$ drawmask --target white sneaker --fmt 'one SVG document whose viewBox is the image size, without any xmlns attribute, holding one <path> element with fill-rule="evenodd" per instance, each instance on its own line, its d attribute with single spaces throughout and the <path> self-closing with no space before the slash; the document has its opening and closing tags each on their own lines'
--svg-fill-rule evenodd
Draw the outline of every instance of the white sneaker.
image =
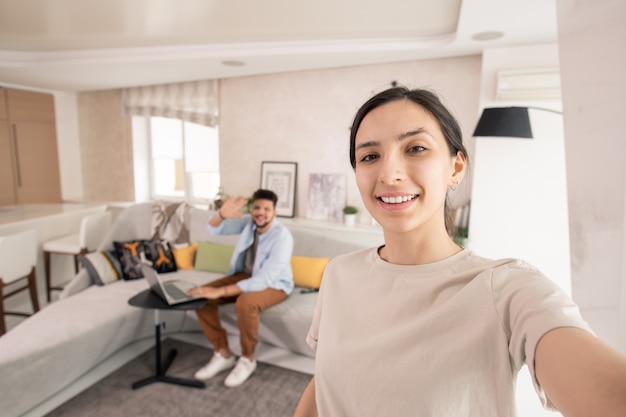
<svg viewBox="0 0 626 417">
<path fill-rule="evenodd" d="M 235 387 L 240 385 L 244 383 L 255 370 L 257 365 L 256 360 L 251 361 L 245 357 L 240 357 L 234 369 L 230 373 L 224 382 L 225 386 L 230 387 Z"/>
<path fill-rule="evenodd" d="M 226 358 L 219 354 L 219 352 L 215 352 L 210 361 L 205 366 L 200 369 L 194 374 L 194 378 L 200 380 L 206 380 L 211 378 L 223 371 L 232 368 L 235 364 L 235 357 L 233 356 Z"/>
</svg>

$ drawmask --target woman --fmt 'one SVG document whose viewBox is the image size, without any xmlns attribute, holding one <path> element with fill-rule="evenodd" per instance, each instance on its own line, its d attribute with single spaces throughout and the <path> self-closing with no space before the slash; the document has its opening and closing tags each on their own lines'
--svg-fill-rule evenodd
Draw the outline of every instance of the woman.
<svg viewBox="0 0 626 417">
<path fill-rule="evenodd" d="M 313 322 L 307 340 L 316 351 L 315 374 L 299 402 L 295 416 L 491 416 L 515 416 L 515 380 L 520 367 L 528 364 L 539 396 L 546 408 L 557 408 L 566 416 L 626 416 L 626 358 L 594 337 L 569 297 L 531 265 L 514 259 L 486 260 L 454 243 L 446 229 L 447 191 L 461 183 L 467 167 L 467 156 L 457 122 L 432 92 L 395 87 L 373 97 L 358 110 L 351 130 L 350 155 L 361 197 L 368 211 L 383 228 L 385 244 L 379 248 L 360 251 L 334 258 L 326 268 Z"/>
</svg>

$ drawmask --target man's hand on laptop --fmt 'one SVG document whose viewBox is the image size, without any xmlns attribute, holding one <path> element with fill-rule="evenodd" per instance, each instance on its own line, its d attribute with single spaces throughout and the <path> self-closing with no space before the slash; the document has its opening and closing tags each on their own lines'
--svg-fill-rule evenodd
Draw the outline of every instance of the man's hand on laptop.
<svg viewBox="0 0 626 417">
<path fill-rule="evenodd" d="M 242 292 L 239 289 L 236 285 L 231 285 L 229 286 L 218 287 L 202 286 L 194 287 L 187 292 L 191 297 L 198 298 L 217 299 L 223 297 L 234 296 Z"/>
<path fill-rule="evenodd" d="M 203 286 L 198 286 L 200 287 L 195 287 L 189 290 L 188 293 L 191 297 L 198 298 L 217 299 L 224 295 L 224 288 L 218 288 Z"/>
</svg>

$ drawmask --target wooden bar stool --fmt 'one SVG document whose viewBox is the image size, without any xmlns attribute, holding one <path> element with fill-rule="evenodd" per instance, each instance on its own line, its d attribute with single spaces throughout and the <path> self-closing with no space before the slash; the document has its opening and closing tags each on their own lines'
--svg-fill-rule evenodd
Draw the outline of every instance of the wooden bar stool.
<svg viewBox="0 0 626 417">
<path fill-rule="evenodd" d="M 78 256 L 95 251 L 106 235 L 110 227 L 111 221 L 111 212 L 103 212 L 86 216 L 82 219 L 79 232 L 75 234 L 68 235 L 52 240 L 45 242 L 42 246 L 43 251 L 46 276 L 46 289 L 47 301 L 51 302 L 51 292 L 54 290 L 62 290 L 62 287 L 52 286 L 51 273 L 51 254 L 70 255 L 74 257 L 75 274 L 79 270 Z"/>
<path fill-rule="evenodd" d="M 22 312 L 6 311 L 4 304 L 6 299 L 24 290 L 29 290 L 33 311 L 37 312 L 39 308 L 38 296 L 36 286 L 37 239 L 37 233 L 33 230 L 29 230 L 21 233 L 0 237 L 0 336 L 6 332 L 6 326 L 5 315 L 9 315 L 30 316 L 31 314 Z M 23 280 L 25 281 L 21 287 L 10 289 L 5 293 L 5 288 L 12 288 L 13 284 Z"/>
</svg>

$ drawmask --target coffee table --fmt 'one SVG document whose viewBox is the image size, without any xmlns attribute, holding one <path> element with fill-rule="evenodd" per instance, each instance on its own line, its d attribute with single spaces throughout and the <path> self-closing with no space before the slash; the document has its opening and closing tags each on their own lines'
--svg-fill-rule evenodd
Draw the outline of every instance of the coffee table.
<svg viewBox="0 0 626 417">
<path fill-rule="evenodd" d="M 161 382 L 198 388 L 205 388 L 205 383 L 201 381 L 178 378 L 166 375 L 167 371 L 177 354 L 176 349 L 171 349 L 164 362 L 162 362 L 161 353 L 161 324 L 159 314 L 159 310 L 179 310 L 181 311 L 198 309 L 206 306 L 207 300 L 201 299 L 174 305 L 168 304 L 150 289 L 146 289 L 128 300 L 128 303 L 133 306 L 154 310 L 155 320 L 155 343 L 156 369 L 154 375 L 133 383 L 132 388 L 137 389 L 155 382 Z"/>
</svg>

